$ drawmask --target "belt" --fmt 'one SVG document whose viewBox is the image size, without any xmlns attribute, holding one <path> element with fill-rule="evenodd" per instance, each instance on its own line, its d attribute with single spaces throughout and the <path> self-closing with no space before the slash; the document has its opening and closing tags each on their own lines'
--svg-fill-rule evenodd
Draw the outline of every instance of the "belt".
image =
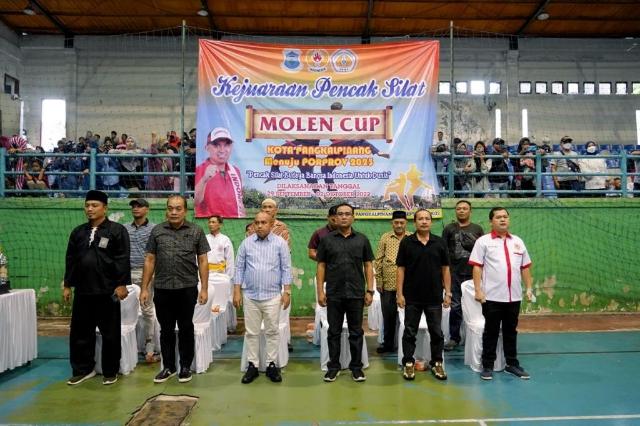
<svg viewBox="0 0 640 426">
<path fill-rule="evenodd" d="M 209 263 L 208 266 L 209 271 L 218 272 L 224 272 L 226 268 L 226 262 L 222 262 L 218 263 Z"/>
</svg>

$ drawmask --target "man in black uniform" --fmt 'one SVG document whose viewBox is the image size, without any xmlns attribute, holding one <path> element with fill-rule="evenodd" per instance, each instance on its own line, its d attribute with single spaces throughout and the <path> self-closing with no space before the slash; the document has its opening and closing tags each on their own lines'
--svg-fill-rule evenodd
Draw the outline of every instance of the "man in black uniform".
<svg viewBox="0 0 640 426">
<path fill-rule="evenodd" d="M 129 256 L 130 258 L 130 246 L 128 233 L 123 225 L 110 221 L 106 216 L 108 205 L 108 197 L 104 192 L 91 190 L 86 196 L 84 209 L 88 222 L 75 228 L 70 235 L 67 248 L 63 295 L 66 302 L 71 301 L 71 287 L 75 287 L 73 302 L 70 336 L 70 361 L 73 373 L 67 384 L 72 385 L 79 384 L 95 375 L 95 330 L 97 326 L 103 338 L 102 355 L 103 384 L 108 385 L 116 383 L 121 354 L 120 303 L 128 294 L 127 287 L 131 282 Z"/>
</svg>

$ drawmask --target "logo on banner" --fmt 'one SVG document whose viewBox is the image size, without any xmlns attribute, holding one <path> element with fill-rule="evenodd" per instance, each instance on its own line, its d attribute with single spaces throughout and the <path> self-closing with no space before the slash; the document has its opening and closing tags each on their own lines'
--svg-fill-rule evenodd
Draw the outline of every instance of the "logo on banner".
<svg viewBox="0 0 640 426">
<path fill-rule="evenodd" d="M 355 68 L 357 64 L 357 58 L 356 54 L 352 51 L 348 49 L 340 49 L 335 52 L 331 57 L 331 62 L 334 70 L 339 73 L 347 73 L 352 72 Z"/>
<path fill-rule="evenodd" d="M 303 66 L 301 60 L 301 51 L 298 49 L 283 49 L 283 55 L 284 59 L 281 65 L 282 69 L 288 72 L 296 72 L 301 70 Z"/>
<path fill-rule="evenodd" d="M 318 49 L 314 49 L 307 52 L 307 61 L 309 70 L 313 72 L 324 72 L 327 70 L 327 66 L 329 62 L 329 55 L 326 50 Z"/>
</svg>

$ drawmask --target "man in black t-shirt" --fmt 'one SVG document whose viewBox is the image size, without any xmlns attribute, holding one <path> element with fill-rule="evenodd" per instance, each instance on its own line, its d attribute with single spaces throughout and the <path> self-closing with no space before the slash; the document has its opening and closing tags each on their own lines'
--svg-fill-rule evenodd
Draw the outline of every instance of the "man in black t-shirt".
<svg viewBox="0 0 640 426">
<path fill-rule="evenodd" d="M 472 268 L 468 263 L 469 257 L 477 238 L 484 234 L 481 226 L 471 222 L 471 203 L 466 200 L 460 200 L 455 205 L 456 221 L 445 226 L 442 236 L 447 246 L 451 267 L 451 286 L 452 294 L 450 318 L 449 316 L 450 339 L 443 349 L 447 351 L 452 350 L 460 343 L 460 329 L 463 317 L 461 302 L 461 283 L 472 278 Z"/>
<path fill-rule="evenodd" d="M 397 305 L 405 310 L 404 333 L 402 338 L 403 358 L 403 377 L 407 380 L 413 380 L 415 376 L 415 362 L 414 357 L 416 337 L 421 316 L 424 311 L 430 336 L 431 359 L 428 365 L 432 373 L 438 380 L 446 380 L 447 376 L 443 366 L 443 352 L 444 338 L 441 326 L 442 308 L 450 305 L 451 301 L 450 278 L 448 252 L 443 239 L 430 233 L 432 221 L 430 212 L 425 209 L 418 209 L 414 215 L 416 232 L 401 241 L 396 262 L 397 266 Z M 446 292 L 443 301 L 443 288 Z"/>
</svg>

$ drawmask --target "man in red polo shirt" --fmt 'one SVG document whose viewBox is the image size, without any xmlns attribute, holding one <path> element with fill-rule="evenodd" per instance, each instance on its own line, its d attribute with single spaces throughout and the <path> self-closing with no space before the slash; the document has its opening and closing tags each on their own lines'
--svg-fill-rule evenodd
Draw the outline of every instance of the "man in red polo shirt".
<svg viewBox="0 0 640 426">
<path fill-rule="evenodd" d="M 469 259 L 469 264 L 473 266 L 473 278 L 475 289 L 475 299 L 481 303 L 485 324 L 483 335 L 482 369 L 481 376 L 482 380 L 491 380 L 493 376 L 493 366 L 496 359 L 496 348 L 501 325 L 502 329 L 504 352 L 507 364 L 505 371 L 523 379 L 529 379 L 530 375 L 520 366 L 517 357 L 517 327 L 522 297 L 522 281 L 525 281 L 527 300 L 532 301 L 532 276 L 530 270 L 531 260 L 523 241 L 518 237 L 509 233 L 509 212 L 503 207 L 493 207 L 489 214 L 492 232 L 477 239 Z"/>
<path fill-rule="evenodd" d="M 217 127 L 208 135 L 206 149 L 210 156 L 196 168 L 195 181 L 195 209 L 196 217 L 210 217 L 216 215 L 233 218 L 246 216 L 245 210 L 242 198 L 243 194 L 242 182 L 240 169 L 228 162 L 231 155 L 233 141 L 227 128 Z"/>
</svg>

